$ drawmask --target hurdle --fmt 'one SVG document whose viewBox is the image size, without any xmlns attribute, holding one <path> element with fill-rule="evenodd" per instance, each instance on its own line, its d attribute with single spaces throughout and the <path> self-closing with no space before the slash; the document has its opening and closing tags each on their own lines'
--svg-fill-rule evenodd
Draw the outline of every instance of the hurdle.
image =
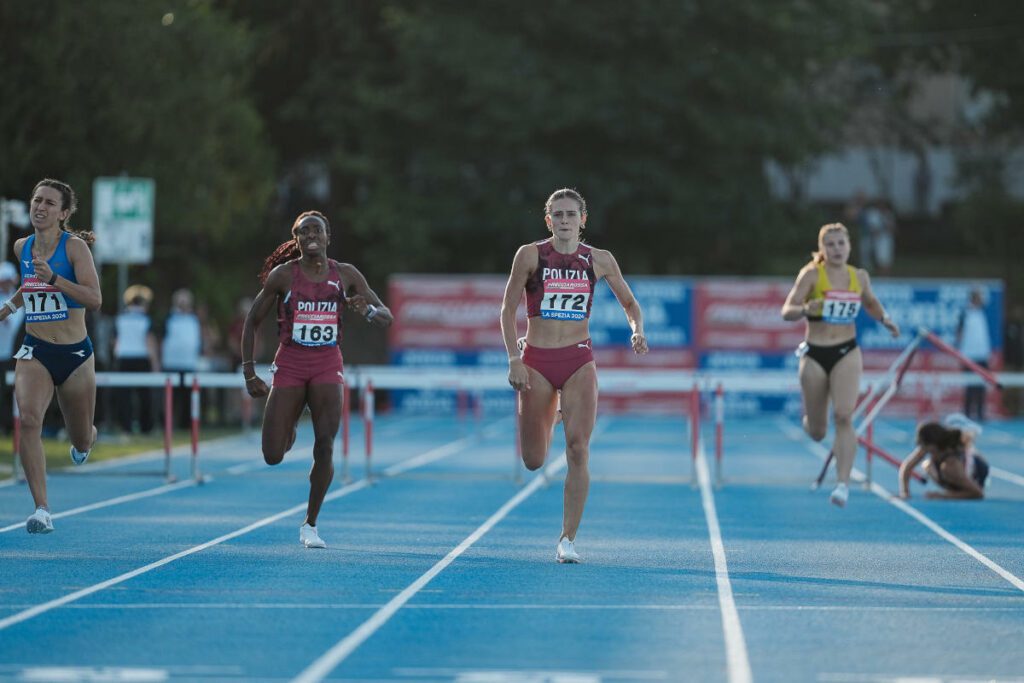
<svg viewBox="0 0 1024 683">
<path fill-rule="evenodd" d="M 872 461 L 875 454 L 898 468 L 902 462 L 873 443 L 873 423 L 885 406 L 898 391 L 918 349 L 923 341 L 927 341 L 940 350 L 954 357 L 966 367 L 997 389 L 1002 391 L 1003 385 L 994 374 L 964 356 L 956 349 L 944 341 L 930 330 L 922 326 L 917 329 L 914 338 L 891 364 L 883 380 L 870 388 L 867 394 L 859 403 L 854 412 L 854 421 L 861 417 L 860 422 L 855 429 L 857 443 L 865 448 L 867 465 L 864 487 L 869 489 L 872 484 Z M 830 451 L 819 474 L 811 486 L 811 491 L 819 488 L 834 457 L 834 451 Z M 922 476 L 915 472 L 911 475 L 920 482 L 926 481 Z M 881 386 L 885 386 L 884 391 L 879 392 Z"/>
</svg>

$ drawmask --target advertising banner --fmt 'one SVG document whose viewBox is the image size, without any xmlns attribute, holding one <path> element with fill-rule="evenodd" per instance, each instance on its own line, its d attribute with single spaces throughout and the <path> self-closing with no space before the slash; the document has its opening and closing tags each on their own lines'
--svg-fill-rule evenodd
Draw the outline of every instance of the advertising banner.
<svg viewBox="0 0 1024 683">
<path fill-rule="evenodd" d="M 713 373 L 797 370 L 799 360 L 794 352 L 805 336 L 805 321 L 784 322 L 780 309 L 793 283 L 789 278 L 692 277 L 630 277 L 629 285 L 642 306 L 650 353 L 637 357 L 629 348 L 630 327 L 611 289 L 602 281 L 596 287 L 589 327 L 598 367 L 700 369 Z M 393 364 L 415 366 L 492 366 L 504 373 L 507 361 L 498 319 L 507 276 L 494 275 L 397 275 L 390 278 L 388 303 L 396 317 L 390 332 L 390 356 Z M 992 369 L 1001 369 L 1004 293 L 1001 281 L 881 279 L 872 281 L 873 291 L 902 329 L 900 339 L 893 339 L 887 330 L 862 310 L 857 319 L 858 340 L 867 372 L 886 370 L 922 325 L 950 344 L 955 344 L 959 319 L 973 288 L 981 289 L 993 349 Z M 892 403 L 894 410 L 921 410 L 923 400 L 934 406 L 955 402 L 958 391 L 907 386 Z M 731 411 L 800 411 L 799 398 L 735 394 L 727 398 Z M 960 370 L 959 361 L 925 343 L 914 358 L 914 370 Z M 667 401 L 675 409 L 678 397 L 662 396 L 606 398 L 625 408 L 658 405 Z M 525 334 L 526 314 L 524 302 L 516 310 L 520 336 Z M 412 392 L 419 404 L 438 404 Z"/>
</svg>

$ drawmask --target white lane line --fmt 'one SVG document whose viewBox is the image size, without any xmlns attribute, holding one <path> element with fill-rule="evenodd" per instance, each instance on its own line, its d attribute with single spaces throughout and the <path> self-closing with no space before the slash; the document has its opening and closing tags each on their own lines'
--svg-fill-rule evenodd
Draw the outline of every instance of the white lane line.
<svg viewBox="0 0 1024 683">
<path fill-rule="evenodd" d="M 871 491 L 877 496 L 904 512 L 965 553 L 994 572 L 1019 590 L 1024 591 L 1024 581 L 1001 566 L 953 534 L 949 532 L 922 513 L 877 483 L 872 482 Z M 828 456 L 828 450 L 816 442 L 807 442 L 807 438 L 802 431 L 783 418 L 779 418 L 778 422 L 784 431 L 793 439 L 803 441 L 808 449 L 822 460 Z M 855 480 L 862 481 L 866 479 L 865 475 L 855 467 L 851 473 Z"/>
<path fill-rule="evenodd" d="M 697 474 L 715 567 L 715 574 L 725 642 L 728 679 L 731 683 L 751 683 L 753 678 L 744 636 L 731 586 L 725 550 L 713 495 L 710 476 L 702 442 L 700 443 L 696 462 Z"/>
<path fill-rule="evenodd" d="M 1003 578 L 1019 590 L 1024 591 L 1024 581 L 937 524 L 918 510 L 892 494 L 878 484 L 873 482 L 870 489 L 881 498 L 909 515 L 941 537 L 949 542 Z"/>
<path fill-rule="evenodd" d="M 1 619 L 0 630 L 2 630 L 115 585 L 122 583 L 172 562 L 233 539 L 283 519 L 306 509 L 308 502 L 303 502 L 274 515 L 264 518 L 242 528 L 201 544 L 99 583 Z M 324 504 L 331 501 L 370 486 L 370 481 L 362 479 L 328 494 L 324 500 Z M 448 444 L 413 458 L 422 458 L 431 453 L 442 450 L 450 451 Z M 467 437 L 458 441 L 462 443 L 472 439 Z"/>
<path fill-rule="evenodd" d="M 990 473 L 992 476 L 1020 486 L 1024 486 L 1024 476 L 990 465 Z"/>
<path fill-rule="evenodd" d="M 576 668 L 568 670 L 522 668 L 518 669 L 425 668 L 395 668 L 392 673 L 402 679 L 429 680 L 433 681 L 442 680 L 452 681 L 456 683 L 537 683 L 541 682 L 562 683 L 610 683 L 614 681 L 657 681 L 670 680 L 670 672 L 659 670 L 595 670 Z"/>
<path fill-rule="evenodd" d="M 383 470 L 383 476 L 394 476 L 410 470 L 449 456 L 471 444 L 479 442 L 477 435 L 470 435 L 395 464 Z M 237 474 L 268 467 L 263 461 L 244 463 L 230 467 L 225 471 L 231 474 Z M 490 436 L 492 432 L 511 420 L 511 418 L 502 418 L 485 427 L 482 433 L 486 436 Z"/>
<path fill-rule="evenodd" d="M 172 484 L 165 485 L 100 501 L 57 513 L 53 513 L 51 517 L 55 520 L 117 505 L 124 503 L 160 495 L 181 489 L 195 486 L 197 483 L 194 479 L 190 479 Z M 25 528 L 25 522 L 21 522 L 0 528 L 0 533 Z M 211 477 L 205 477 L 204 482 L 212 481 Z"/>
<path fill-rule="evenodd" d="M 278 521 L 306 509 L 307 503 L 303 502 L 276 514 L 265 518 L 232 532 L 112 578 L 20 612 L 0 620 L 0 631 L 54 609 L 88 596 L 115 585 L 119 584 L 180 559 L 235 538 Z M 365 480 L 361 480 L 325 496 L 324 503 L 367 487 L 369 483 Z"/>
<path fill-rule="evenodd" d="M 481 525 L 443 558 L 347 636 L 342 639 L 293 679 L 293 683 L 311 683 L 321 681 L 387 622 L 400 609 L 435 577 L 488 532 L 514 509 L 550 480 L 550 478 L 567 465 L 564 451 L 559 458 L 546 467 Z M 606 421 L 592 433 L 592 440 L 607 428 L 611 422 Z"/>
<path fill-rule="evenodd" d="M 475 604 L 424 603 L 404 605 L 403 609 L 430 611 L 550 611 L 561 612 L 584 611 L 719 611 L 721 606 L 715 604 L 570 604 L 547 603 L 543 604 L 499 603 Z M 189 610 L 327 610 L 382 609 L 385 605 L 380 603 L 188 603 L 103 603 L 71 604 L 64 608 L 71 610 L 161 610 L 166 611 Z M 889 613 L 919 612 L 930 613 L 1020 613 L 1021 607 L 963 606 L 908 606 L 834 605 L 788 605 L 753 605 L 744 607 L 745 611 L 802 612 L 866 612 Z M 28 609 L 34 605 L 3 605 L 4 609 Z"/>
</svg>

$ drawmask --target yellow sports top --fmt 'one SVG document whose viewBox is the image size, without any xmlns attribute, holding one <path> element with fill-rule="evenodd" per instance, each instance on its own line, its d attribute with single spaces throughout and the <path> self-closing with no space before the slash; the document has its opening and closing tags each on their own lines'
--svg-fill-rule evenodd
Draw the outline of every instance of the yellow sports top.
<svg viewBox="0 0 1024 683">
<path fill-rule="evenodd" d="M 820 263 L 816 265 L 817 271 L 817 279 L 813 287 L 806 300 L 822 299 L 826 298 L 826 292 L 835 290 L 829 280 L 824 263 Z M 862 291 L 857 275 L 856 270 L 853 266 L 847 265 L 850 281 L 849 287 L 846 291 L 859 295 Z M 824 318 L 821 316 L 808 316 L 807 319 L 813 321 L 819 321 Z"/>
</svg>

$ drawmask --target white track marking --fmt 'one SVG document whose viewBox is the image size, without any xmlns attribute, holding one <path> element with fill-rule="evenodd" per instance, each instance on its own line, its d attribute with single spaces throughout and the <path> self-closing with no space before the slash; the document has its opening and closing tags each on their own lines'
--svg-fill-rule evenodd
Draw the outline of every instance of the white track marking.
<svg viewBox="0 0 1024 683">
<path fill-rule="evenodd" d="M 100 501 L 57 513 L 52 513 L 51 517 L 55 520 L 136 500 L 143 499 L 160 495 L 181 489 L 195 486 L 197 483 L 194 479 L 190 479 L 172 484 L 165 485 Z M 25 522 L 21 522 L 0 528 L 0 533 L 25 528 Z M 212 478 L 204 478 L 204 482 L 212 481 Z"/>
<path fill-rule="evenodd" d="M 910 516 L 959 549 L 991 570 L 1019 590 L 1024 591 L 1024 581 L 1001 566 L 953 534 L 949 532 L 922 513 L 874 481 L 871 485 L 871 491 L 879 497 Z M 797 428 L 784 418 L 780 418 L 778 422 L 783 430 L 794 440 L 803 440 L 807 438 L 801 429 Z M 814 455 L 823 460 L 828 456 L 828 450 L 817 442 L 804 443 Z M 864 481 L 866 476 L 855 467 L 852 473 L 853 478 L 858 481 Z"/>
<path fill-rule="evenodd" d="M 725 550 L 715 506 L 710 475 L 702 442 L 699 447 L 696 462 L 697 474 L 715 567 L 715 574 L 725 642 L 729 683 L 750 683 L 753 678 L 744 636 L 733 594 L 729 576 Z"/>
<path fill-rule="evenodd" d="M 294 678 L 292 682 L 307 683 L 322 681 L 342 662 L 376 632 L 434 578 L 494 527 L 514 509 L 544 485 L 554 475 L 567 465 L 564 451 L 561 456 L 545 468 L 457 546 L 362 624 L 322 655 Z M 610 422 L 606 421 L 591 434 L 594 439 L 609 426 Z"/>
<path fill-rule="evenodd" d="M 241 536 L 307 509 L 307 502 L 303 502 L 276 514 L 264 518 L 244 527 L 209 541 L 187 549 L 107 580 L 0 619 L 0 631 L 17 624 L 129 580 L 180 559 Z M 370 486 L 370 481 L 363 479 L 328 494 L 324 499 L 325 503 Z M 445 451 L 449 456 L 452 452 L 448 444 L 414 457 L 422 463 L 433 461 L 443 456 L 436 455 L 438 451 Z M 456 442 L 463 443 L 470 439 L 467 437 Z"/>
</svg>

